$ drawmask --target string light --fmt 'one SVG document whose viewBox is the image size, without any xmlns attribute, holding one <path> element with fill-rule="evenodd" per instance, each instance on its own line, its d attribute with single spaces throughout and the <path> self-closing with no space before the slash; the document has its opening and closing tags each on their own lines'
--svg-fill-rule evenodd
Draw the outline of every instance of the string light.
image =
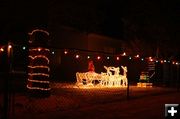
<svg viewBox="0 0 180 119">
<path fill-rule="evenodd" d="M 90 59 L 90 56 L 87 56 L 88 59 Z"/>
<path fill-rule="evenodd" d="M 28 73 L 28 75 L 33 76 L 45 76 L 49 77 L 49 74 L 41 73 Z"/>
<path fill-rule="evenodd" d="M 28 85 L 27 84 L 27 88 L 33 90 L 38 90 L 47 91 L 52 89 L 50 88 L 45 88 L 35 87 L 31 87 Z"/>
<path fill-rule="evenodd" d="M 142 61 L 144 61 L 144 58 L 141 58 Z"/>
<path fill-rule="evenodd" d="M 43 79 L 46 78 L 44 77 L 49 78 L 50 75 L 46 73 L 40 72 L 32 72 L 30 71 L 35 71 L 34 70 L 30 70 L 29 74 L 28 72 L 29 79 L 28 77 L 28 81 L 27 88 L 31 90 L 39 90 L 46 91 L 52 89 L 48 87 L 46 88 L 40 86 L 44 86 L 42 85 L 46 86 L 51 82 L 47 80 L 49 79 L 46 80 L 37 80 L 33 79 L 37 76 L 39 77 L 40 75 Z M 30 59 L 30 64 L 33 64 L 34 60 L 36 61 L 40 58 L 42 58 L 46 60 L 47 62 L 43 64 L 42 63 L 41 61 L 39 65 L 36 64 L 36 66 L 32 65 L 33 66 L 28 66 L 28 68 L 37 69 L 41 68 L 43 69 L 47 69 L 49 73 L 50 69 L 48 66 L 45 65 L 48 65 L 50 61 L 49 60 L 47 56 L 43 55 L 34 55 L 36 56 L 32 55 L 29 55 L 29 58 L 33 59 L 31 61 Z M 51 50 L 44 48 L 34 48 L 36 49 L 31 49 L 29 50 L 30 54 L 31 54 L 32 51 L 36 51 L 37 52 L 42 51 L 48 51 L 48 52 Z M 32 83 L 35 83 L 42 84 L 38 86 L 40 87 L 34 87 Z M 36 53 L 34 52 L 32 52 L 34 53 Z M 38 52 L 37 54 L 39 54 Z"/>
<path fill-rule="evenodd" d="M 67 54 L 69 52 L 65 51 L 64 50 L 64 54 Z"/>
<path fill-rule="evenodd" d="M 49 83 L 47 84 L 51 83 L 49 81 L 45 81 L 35 80 L 28 79 L 28 81 L 32 82 L 41 83 Z"/>
<path fill-rule="evenodd" d="M 8 48 L 11 49 L 12 47 L 12 45 L 8 45 Z"/>
<path fill-rule="evenodd" d="M 166 63 L 166 60 L 163 61 Z"/>
<path fill-rule="evenodd" d="M 29 49 L 29 51 L 41 51 L 42 50 L 46 51 L 50 51 L 50 50 L 46 48 L 41 48 L 43 49 L 39 48 L 35 48 L 33 49 Z"/>
<path fill-rule="evenodd" d="M 96 58 L 99 60 L 102 58 L 99 56 Z"/>
<path fill-rule="evenodd" d="M 129 55 L 129 60 L 131 60 L 132 59 Z"/>
<path fill-rule="evenodd" d="M 5 50 L 2 48 L 0 48 L 0 51 L 3 52 Z"/>
<path fill-rule="evenodd" d="M 111 57 L 107 57 L 108 61 L 110 58 Z"/>
<path fill-rule="evenodd" d="M 163 63 L 163 60 L 161 60 L 161 63 Z"/>
<path fill-rule="evenodd" d="M 48 69 L 49 72 L 50 70 L 51 69 L 47 66 L 27 66 L 30 68 L 34 68 L 32 69 L 37 68 L 43 68 Z"/>
<path fill-rule="evenodd" d="M 122 55 L 122 56 L 126 56 L 126 55 L 125 51 Z"/>
<path fill-rule="evenodd" d="M 55 54 L 54 50 L 53 52 L 52 50 L 52 54 Z"/>
<path fill-rule="evenodd" d="M 34 56 L 29 56 L 30 58 L 34 60 L 34 59 L 38 58 L 42 58 L 46 60 L 47 60 L 48 64 L 49 64 L 50 61 L 49 60 L 46 56 L 42 55 L 35 55 L 37 56 L 32 57 Z"/>
<path fill-rule="evenodd" d="M 24 46 L 21 48 L 24 50 L 27 48 Z"/>
<path fill-rule="evenodd" d="M 116 60 L 119 60 L 119 57 L 116 57 Z"/>
<path fill-rule="evenodd" d="M 44 30 L 38 29 L 33 30 L 31 33 L 29 33 L 27 34 L 32 35 L 33 35 L 33 33 L 37 32 L 41 32 L 46 33 L 49 37 L 49 32 L 48 32 Z"/>
<path fill-rule="evenodd" d="M 41 48 L 38 48 L 38 51 L 41 51 Z"/>
<path fill-rule="evenodd" d="M 134 57 L 139 58 L 140 56 L 138 54 Z"/>
<path fill-rule="evenodd" d="M 80 56 L 78 54 L 74 57 L 76 57 L 77 60 Z"/>
</svg>

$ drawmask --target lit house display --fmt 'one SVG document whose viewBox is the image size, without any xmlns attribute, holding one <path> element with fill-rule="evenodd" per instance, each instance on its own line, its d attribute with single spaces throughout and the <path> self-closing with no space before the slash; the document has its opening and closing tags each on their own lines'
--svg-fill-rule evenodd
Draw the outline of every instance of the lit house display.
<svg viewBox="0 0 180 119">
<path fill-rule="evenodd" d="M 102 72 L 99 74 L 95 72 L 90 71 L 82 73 L 78 72 L 76 74 L 76 78 L 77 80 L 76 85 L 79 87 L 126 87 L 128 82 L 127 75 L 127 67 L 125 66 L 121 66 L 121 67 L 123 70 L 123 75 L 120 74 L 120 68 L 118 67 L 108 67 L 104 66 L 104 67 L 106 70 L 106 72 Z M 95 81 L 98 81 L 98 83 L 95 83 Z"/>
</svg>

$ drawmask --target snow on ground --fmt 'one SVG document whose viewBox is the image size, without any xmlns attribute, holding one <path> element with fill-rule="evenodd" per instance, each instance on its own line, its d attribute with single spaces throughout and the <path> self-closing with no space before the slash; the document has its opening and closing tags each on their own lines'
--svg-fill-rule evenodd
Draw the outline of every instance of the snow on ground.
<svg viewBox="0 0 180 119">
<path fill-rule="evenodd" d="M 91 119 L 117 119 L 115 118 L 124 119 L 130 118 L 132 119 L 155 118 L 159 119 L 164 117 L 164 103 L 180 103 L 180 94 L 175 89 L 155 87 L 151 88 L 138 88 L 134 86 L 130 86 L 130 98 L 128 101 L 126 98 L 126 88 L 102 88 L 98 89 L 96 88 L 80 89 L 74 86 L 74 84 L 66 84 L 58 83 L 53 84 L 51 96 L 47 98 L 28 98 L 27 96 L 20 94 L 16 94 L 15 101 L 15 115 L 16 119 L 33 119 L 31 118 L 38 119 L 40 118 L 45 119 L 86 119 L 84 118 Z"/>
</svg>

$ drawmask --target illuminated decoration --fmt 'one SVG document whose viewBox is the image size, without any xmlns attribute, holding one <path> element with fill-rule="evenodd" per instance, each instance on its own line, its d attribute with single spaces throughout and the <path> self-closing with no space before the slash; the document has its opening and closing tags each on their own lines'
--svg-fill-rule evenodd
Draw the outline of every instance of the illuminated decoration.
<svg viewBox="0 0 180 119">
<path fill-rule="evenodd" d="M 90 56 L 87 56 L 88 59 L 90 59 Z"/>
<path fill-rule="evenodd" d="M 125 51 L 122 55 L 122 56 L 126 56 L 126 55 Z"/>
<path fill-rule="evenodd" d="M 79 55 L 78 55 L 75 56 L 77 60 L 79 57 Z"/>
<path fill-rule="evenodd" d="M 163 61 L 166 63 L 166 60 Z"/>
<path fill-rule="evenodd" d="M 49 36 L 49 33 L 46 31 L 38 29 L 35 30 L 33 30 L 30 34 L 29 32 L 30 38 L 29 43 L 31 43 L 32 43 L 32 48 L 30 44 L 29 53 L 29 57 L 28 55 L 29 61 L 28 71 L 27 86 L 29 92 L 30 90 L 31 94 L 37 94 L 45 92 L 45 94 L 51 90 L 50 85 L 49 77 L 50 78 L 49 72 L 50 74 L 50 68 L 49 66 L 50 62 L 49 57 L 50 53 L 55 53 L 53 52 L 49 52 L 51 51 L 47 48 L 43 48 L 45 47 L 39 46 L 37 48 L 37 41 L 35 43 L 32 41 L 35 41 L 34 37 L 30 37 L 36 32 L 39 32 L 44 33 Z M 42 39 L 38 39 L 36 40 L 41 40 Z"/>
<path fill-rule="evenodd" d="M 133 58 L 129 57 L 129 61 L 130 60 Z"/>
<path fill-rule="evenodd" d="M 48 67 L 50 61 L 49 60 L 47 55 L 49 54 L 50 50 L 45 48 L 31 48 L 33 49 L 29 49 L 29 55 L 30 61 L 29 61 L 30 63 L 28 67 L 28 81 L 27 88 L 31 90 L 42 90 L 40 91 L 44 90 L 45 91 L 50 90 L 49 83 L 50 83 L 49 78 L 50 75 L 49 74 L 50 70 L 49 65 Z"/>
<path fill-rule="evenodd" d="M 108 61 L 110 58 L 111 57 L 107 57 Z"/>
<path fill-rule="evenodd" d="M 29 56 L 30 58 L 34 60 L 35 59 L 41 58 L 46 60 L 48 65 L 50 61 L 49 60 L 46 56 L 42 55 L 35 55 L 37 56 L 32 57 L 34 56 Z"/>
<path fill-rule="evenodd" d="M 99 56 L 96 58 L 99 60 L 102 58 Z"/>
<path fill-rule="evenodd" d="M 116 60 L 119 60 L 119 57 L 116 57 Z"/>
<path fill-rule="evenodd" d="M 144 61 L 144 58 L 141 58 L 142 61 Z"/>
<path fill-rule="evenodd" d="M 69 52 L 65 51 L 64 50 L 64 54 L 67 54 Z"/>
<path fill-rule="evenodd" d="M 153 84 L 149 82 L 150 76 L 149 78 L 149 73 L 147 72 L 141 72 L 140 79 L 139 78 L 139 83 L 137 83 L 137 87 L 152 87 Z"/>
<path fill-rule="evenodd" d="M 55 54 L 55 52 L 53 51 L 50 53 Z"/>
<path fill-rule="evenodd" d="M 27 48 L 24 46 L 21 48 L 24 50 Z"/>
<path fill-rule="evenodd" d="M 125 66 L 121 66 L 121 68 L 122 68 L 124 72 L 123 71 L 123 75 L 120 74 L 120 68 L 118 67 L 108 67 L 104 66 L 104 67 L 106 70 L 106 72 L 101 72 L 101 74 L 97 73 L 93 71 L 86 72 L 82 73 L 78 72 L 76 74 L 76 80 L 77 78 L 76 86 L 81 87 L 79 88 L 96 87 L 100 88 L 105 87 L 127 87 L 127 82 L 128 84 L 127 77 L 127 67 Z M 94 83 L 96 81 L 99 83 Z"/>
<path fill-rule="evenodd" d="M 2 48 L 0 50 L 2 52 L 5 50 Z"/>
<path fill-rule="evenodd" d="M 12 45 L 8 45 L 8 48 L 11 49 L 12 47 Z"/>
<path fill-rule="evenodd" d="M 162 61 L 161 59 L 161 63 L 164 63 L 163 59 Z"/>
<path fill-rule="evenodd" d="M 134 57 L 138 58 L 141 56 L 137 55 Z"/>
</svg>

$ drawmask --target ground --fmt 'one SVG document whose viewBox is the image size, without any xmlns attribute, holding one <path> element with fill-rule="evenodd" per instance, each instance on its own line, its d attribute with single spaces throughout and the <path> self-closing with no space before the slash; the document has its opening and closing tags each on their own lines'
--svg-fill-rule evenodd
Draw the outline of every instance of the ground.
<svg viewBox="0 0 180 119">
<path fill-rule="evenodd" d="M 54 84 L 52 89 L 51 96 L 47 98 L 28 98 L 26 95 L 18 94 L 15 95 L 15 110 L 14 117 L 17 119 L 41 119 L 39 118 L 46 119 L 145 119 L 143 118 L 150 119 L 159 119 L 164 118 L 164 104 L 169 103 L 180 103 L 180 93 L 175 89 L 158 87 L 138 88 L 135 86 L 130 86 L 130 97 L 131 98 L 127 99 L 127 95 L 126 88 L 105 88 L 97 89 L 99 88 L 80 89 L 75 87 L 71 84 Z"/>
</svg>

